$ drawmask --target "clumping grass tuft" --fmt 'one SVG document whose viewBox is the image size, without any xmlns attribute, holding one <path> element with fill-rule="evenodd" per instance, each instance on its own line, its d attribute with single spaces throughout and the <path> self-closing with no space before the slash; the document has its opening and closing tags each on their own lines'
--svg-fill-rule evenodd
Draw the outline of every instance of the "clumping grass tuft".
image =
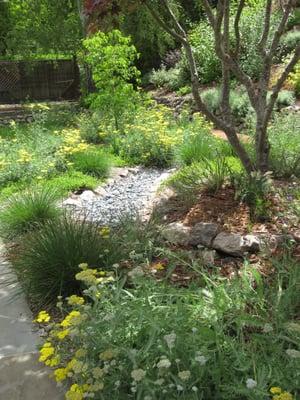
<svg viewBox="0 0 300 400">
<path fill-rule="evenodd" d="M 81 172 L 98 178 L 102 178 L 107 176 L 109 171 L 110 165 L 110 156 L 103 151 L 92 150 L 87 151 L 73 154 L 71 159 L 73 164 L 74 169 Z"/>
<path fill-rule="evenodd" d="M 12 239 L 29 231 L 36 229 L 45 223 L 54 220 L 59 216 L 60 212 L 59 208 L 56 205 L 57 196 L 56 192 L 46 189 L 33 189 L 32 191 L 24 192 L 11 196 L 4 206 L 3 210 L 0 213 L 0 232 L 3 237 L 8 239 Z"/>
<path fill-rule="evenodd" d="M 42 306 L 46 304 L 53 303 L 59 295 L 68 295 L 76 293 L 80 290 L 80 286 L 76 280 L 75 275 L 79 270 L 78 265 L 81 263 L 87 263 L 94 267 L 100 266 L 100 259 L 101 249 L 104 249 L 103 239 L 97 227 L 86 221 L 77 221 L 64 214 L 61 218 L 49 222 L 40 229 L 24 237 L 20 246 L 18 254 L 12 257 L 12 264 L 17 274 L 25 292 L 34 304 L 38 304 Z"/>
</svg>

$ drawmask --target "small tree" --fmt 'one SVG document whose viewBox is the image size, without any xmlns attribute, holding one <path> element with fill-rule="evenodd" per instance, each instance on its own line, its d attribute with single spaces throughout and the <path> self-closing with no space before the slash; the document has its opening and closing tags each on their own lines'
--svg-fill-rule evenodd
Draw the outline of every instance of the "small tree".
<svg viewBox="0 0 300 400">
<path fill-rule="evenodd" d="M 241 17 L 246 4 L 246 0 L 231 1 L 227 0 L 219 0 L 214 10 L 209 0 L 202 0 L 201 4 L 204 9 L 209 23 L 213 29 L 216 54 L 222 65 L 222 82 L 221 99 L 222 111 L 221 116 L 217 116 L 210 111 L 202 100 L 194 53 L 186 31 L 178 20 L 172 6 L 173 0 L 141 0 L 135 2 L 136 5 L 145 4 L 153 17 L 163 29 L 167 32 L 178 42 L 182 44 L 186 54 L 190 70 L 192 90 L 197 109 L 218 127 L 224 131 L 229 141 L 242 163 L 244 167 L 249 174 L 254 171 L 266 172 L 269 168 L 269 159 L 270 147 L 267 129 L 278 95 L 285 81 L 299 59 L 300 55 L 300 44 L 298 44 L 289 62 L 272 89 L 271 96 L 268 96 L 268 92 L 271 74 L 271 68 L 278 50 L 280 40 L 286 28 L 289 16 L 293 8 L 294 0 L 287 0 L 282 8 L 280 20 L 274 34 L 270 35 L 270 27 L 272 8 L 272 0 L 265 0 L 265 13 L 262 34 L 257 45 L 257 52 L 261 55 L 262 65 L 260 75 L 256 81 L 247 75 L 240 64 L 240 49 L 241 45 L 240 24 Z M 256 116 L 255 153 L 255 160 L 253 160 L 238 136 L 236 128 L 233 123 L 232 111 L 229 103 L 230 93 L 230 81 L 231 76 L 235 77 L 239 83 L 245 87 Z M 91 6 L 90 12 L 101 9 L 101 12 L 105 11 L 102 3 L 95 0 L 88 0 Z M 233 28 L 235 36 L 235 45 L 231 45 L 230 34 L 231 15 L 233 18 Z M 109 3 L 117 3 L 123 7 L 126 0 L 113 1 L 105 0 L 106 12 Z M 127 0 L 131 5 L 134 0 Z"/>
<path fill-rule="evenodd" d="M 93 108 L 100 109 L 113 118 L 115 123 L 115 128 L 119 130 L 122 115 L 133 107 L 136 102 L 138 95 L 133 83 L 138 81 L 140 73 L 135 66 L 138 55 L 135 48 L 132 44 L 130 38 L 123 36 L 119 30 L 114 30 L 106 34 L 100 32 L 84 40 L 83 45 L 86 51 L 85 60 L 92 68 L 92 75 L 97 91 L 89 96 Z"/>
</svg>

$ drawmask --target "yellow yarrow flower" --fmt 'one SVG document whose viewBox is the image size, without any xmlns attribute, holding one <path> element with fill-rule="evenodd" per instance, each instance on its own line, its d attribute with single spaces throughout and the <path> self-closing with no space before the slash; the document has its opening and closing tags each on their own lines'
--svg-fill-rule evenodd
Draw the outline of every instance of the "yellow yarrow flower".
<svg viewBox="0 0 300 400">
<path fill-rule="evenodd" d="M 279 387 L 271 387 L 270 389 L 270 393 L 276 395 L 274 394 L 278 394 L 282 393 L 282 389 Z"/>
<path fill-rule="evenodd" d="M 64 338 L 70 334 L 70 333 L 69 329 L 65 329 L 61 331 L 56 334 L 56 336 L 59 340 L 63 340 Z"/>
<path fill-rule="evenodd" d="M 42 362 L 46 361 L 49 358 L 54 354 L 55 350 L 51 343 L 50 342 L 46 342 L 40 350 L 40 354 L 39 361 Z"/>
<path fill-rule="evenodd" d="M 73 325 L 75 325 L 81 322 L 81 314 L 79 311 L 73 310 L 68 314 L 60 324 L 61 326 L 65 328 L 69 327 Z"/>
<path fill-rule="evenodd" d="M 34 321 L 40 323 L 46 322 L 47 323 L 49 322 L 51 318 L 49 314 L 45 311 L 40 311 L 37 317 Z"/>
<path fill-rule="evenodd" d="M 59 368 L 54 371 L 54 374 L 56 382 L 60 382 L 66 379 L 68 375 L 66 374 L 68 374 L 68 370 L 65 368 Z"/>
<path fill-rule="evenodd" d="M 68 301 L 68 304 L 72 306 L 73 305 L 83 305 L 85 301 L 84 298 L 76 295 L 73 295 L 67 298 Z"/>
</svg>

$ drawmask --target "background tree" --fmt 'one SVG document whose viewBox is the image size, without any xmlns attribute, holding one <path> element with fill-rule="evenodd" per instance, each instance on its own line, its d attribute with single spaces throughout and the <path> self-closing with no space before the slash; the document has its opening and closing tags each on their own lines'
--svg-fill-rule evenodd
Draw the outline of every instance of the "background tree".
<svg viewBox="0 0 300 400">
<path fill-rule="evenodd" d="M 240 23 L 241 17 L 247 1 L 243 0 L 234 3 L 229 0 L 220 0 L 215 10 L 208 0 L 203 0 L 202 4 L 208 21 L 214 32 L 215 51 L 222 65 L 221 116 L 217 116 L 208 109 L 201 96 L 201 89 L 193 49 L 186 30 L 180 22 L 177 16 L 172 3 L 167 0 L 145 0 L 135 3 L 139 5 L 144 4 L 148 9 L 156 22 L 184 48 L 188 62 L 190 71 L 192 91 L 196 106 L 215 126 L 223 130 L 234 150 L 240 159 L 245 169 L 249 174 L 253 171 L 257 170 L 263 173 L 269 170 L 269 162 L 270 146 L 268 138 L 268 126 L 279 92 L 288 76 L 293 69 L 300 57 L 300 45 L 298 44 L 289 62 L 273 86 L 269 97 L 268 90 L 270 86 L 271 68 L 276 58 L 280 40 L 285 31 L 289 16 L 292 12 L 294 0 L 287 0 L 283 10 L 273 11 L 280 13 L 279 22 L 271 35 L 270 30 L 270 22 L 272 14 L 272 0 L 266 0 L 264 6 L 264 16 L 263 27 L 260 39 L 257 44 L 256 49 L 261 59 L 261 67 L 257 78 L 251 78 L 242 67 L 240 60 L 241 37 L 240 30 Z M 239 138 L 236 127 L 233 122 L 233 115 L 230 105 L 231 77 L 235 78 L 246 90 L 256 117 L 255 142 L 255 155 L 254 159 Z M 93 10 L 97 12 L 108 12 L 107 2 L 105 11 L 102 1 L 91 1 Z M 230 30 L 234 31 L 234 46 L 230 38 Z M 118 6 L 124 6 L 124 0 Z"/>
</svg>

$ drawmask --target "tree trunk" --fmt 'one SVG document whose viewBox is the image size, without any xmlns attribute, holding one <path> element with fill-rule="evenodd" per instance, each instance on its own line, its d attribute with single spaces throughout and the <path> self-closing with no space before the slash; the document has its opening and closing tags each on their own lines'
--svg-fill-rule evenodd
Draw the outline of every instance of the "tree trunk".
<svg viewBox="0 0 300 400">
<path fill-rule="evenodd" d="M 257 170 L 261 172 L 262 173 L 269 171 L 269 164 L 270 144 L 268 139 L 267 130 L 267 126 L 258 122 L 256 126 L 256 164 Z"/>
</svg>

